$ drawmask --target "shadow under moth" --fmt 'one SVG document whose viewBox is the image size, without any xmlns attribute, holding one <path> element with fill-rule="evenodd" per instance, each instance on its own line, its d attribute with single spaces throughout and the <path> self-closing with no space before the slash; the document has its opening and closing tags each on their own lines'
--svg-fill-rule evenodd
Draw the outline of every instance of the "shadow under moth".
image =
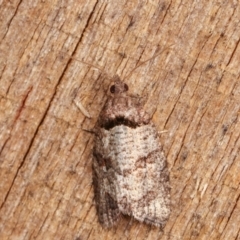
<svg viewBox="0 0 240 240">
<path fill-rule="evenodd" d="M 101 225 L 105 228 L 110 228 L 116 225 L 122 214 L 131 216 L 138 221 L 164 228 L 170 214 L 170 195 L 169 174 L 166 159 L 163 153 L 159 142 L 158 133 L 148 114 L 143 109 L 138 99 L 127 95 L 128 87 L 117 75 L 114 79 L 114 84 L 110 88 L 111 97 L 109 96 L 101 112 L 94 130 L 96 134 L 93 152 L 93 178 L 94 192 L 98 218 Z"/>
</svg>

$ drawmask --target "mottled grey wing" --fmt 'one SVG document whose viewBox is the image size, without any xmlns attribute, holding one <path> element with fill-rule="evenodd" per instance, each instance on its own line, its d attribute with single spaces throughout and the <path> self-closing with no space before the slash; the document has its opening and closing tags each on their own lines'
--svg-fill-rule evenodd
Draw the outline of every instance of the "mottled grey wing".
<svg viewBox="0 0 240 240">
<path fill-rule="evenodd" d="M 120 212 L 117 204 L 115 191 L 114 180 L 114 171 L 108 167 L 108 160 L 104 159 L 100 154 L 94 152 L 93 157 L 93 177 L 94 195 L 96 206 L 98 218 L 101 225 L 105 228 L 110 228 L 115 225 L 119 219 Z"/>
<path fill-rule="evenodd" d="M 142 189 L 142 193 L 143 195 L 141 200 L 140 198 L 138 204 L 134 206 L 133 214 L 135 218 L 146 223 L 156 225 L 154 226 L 164 227 L 169 217 L 170 211 L 170 195 L 169 174 L 165 157 L 159 148 L 159 150 L 153 152 L 149 154 L 145 160 L 146 165 L 145 166 L 145 178 L 144 185 Z"/>
</svg>

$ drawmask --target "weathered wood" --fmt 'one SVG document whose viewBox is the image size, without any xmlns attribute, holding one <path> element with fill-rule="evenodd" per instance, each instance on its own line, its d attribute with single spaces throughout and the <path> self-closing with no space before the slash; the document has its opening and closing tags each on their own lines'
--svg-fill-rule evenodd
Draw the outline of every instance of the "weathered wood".
<svg viewBox="0 0 240 240">
<path fill-rule="evenodd" d="M 239 155 L 240 145 L 240 134 L 239 108 L 240 96 L 239 65 L 240 53 L 239 46 L 240 32 L 239 25 L 240 7 L 238 1 L 146 1 L 82 1 L 78 0 L 54 1 L 3 0 L 0 4 L 0 185 L 0 239 L 150 239 L 209 239 L 240 239 L 240 173 Z M 171 174 L 172 196 L 173 203 L 171 216 L 164 231 L 123 217 L 116 228 L 111 230 L 103 230 L 97 221 L 93 197 L 91 170 L 91 152 L 93 136 L 82 129 L 92 129 L 106 98 L 106 92 L 112 76 L 117 74 L 128 83 L 131 93 L 146 97 L 145 109 L 153 116 L 153 120 L 160 130 L 169 130 L 161 135 L 163 149 L 167 157 Z M 138 64 L 151 59 L 137 68 Z M 89 112 L 92 118 L 86 117 Z"/>
</svg>

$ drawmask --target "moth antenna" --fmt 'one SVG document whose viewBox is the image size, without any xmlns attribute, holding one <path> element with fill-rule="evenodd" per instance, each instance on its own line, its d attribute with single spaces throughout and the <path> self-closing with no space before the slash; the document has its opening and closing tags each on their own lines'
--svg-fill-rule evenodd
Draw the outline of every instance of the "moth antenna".
<svg viewBox="0 0 240 240">
<path fill-rule="evenodd" d="M 133 71 L 134 71 L 139 67 L 149 61 L 155 58 L 161 54 L 165 51 L 169 49 L 171 49 L 171 47 L 175 44 L 173 44 L 169 46 L 158 53 L 152 57 L 142 62 L 132 69 L 129 74 L 124 78 L 127 79 L 132 75 Z"/>
<path fill-rule="evenodd" d="M 108 75 L 104 69 L 98 66 L 96 66 L 92 64 L 78 59 L 74 57 L 70 56 L 70 58 L 82 63 L 83 63 L 99 70 L 100 71 L 100 75 L 104 75 L 107 79 L 110 79 Z"/>
<path fill-rule="evenodd" d="M 92 64 L 78 59 L 72 56 L 70 56 L 70 58 L 77 61 L 85 64 L 97 69 L 101 71 L 102 72 L 103 72 L 105 71 L 101 68 Z"/>
</svg>

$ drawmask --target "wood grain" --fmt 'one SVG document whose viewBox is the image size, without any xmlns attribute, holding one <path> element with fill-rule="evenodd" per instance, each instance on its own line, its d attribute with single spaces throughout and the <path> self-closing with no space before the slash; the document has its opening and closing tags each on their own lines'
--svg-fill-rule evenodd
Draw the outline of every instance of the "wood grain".
<svg viewBox="0 0 240 240">
<path fill-rule="evenodd" d="M 145 239 L 149 240 L 162 239 L 180 240 L 197 239 L 214 239 L 221 240 L 240 239 L 240 165 L 239 161 L 240 141 L 240 105 L 240 70 L 239 66 L 240 54 L 240 30 L 239 26 L 240 6 L 237 0 L 185 1 L 123 1 L 117 0 L 83 1 L 79 0 L 55 1 L 2 0 L 0 4 L 0 239 L 75 239 L 98 239 Z M 83 130 L 90 129 L 95 125 L 100 111 L 106 99 L 106 95 L 111 79 L 116 73 L 129 84 L 130 93 L 146 98 L 145 108 L 151 115 L 159 131 L 168 130 L 160 135 L 163 148 L 168 160 L 172 190 L 172 213 L 164 231 L 123 217 L 117 227 L 111 230 L 103 230 L 97 220 L 93 198 L 91 161 L 93 135 Z M 78 106 L 83 106 L 92 117 L 88 118 Z"/>
</svg>

